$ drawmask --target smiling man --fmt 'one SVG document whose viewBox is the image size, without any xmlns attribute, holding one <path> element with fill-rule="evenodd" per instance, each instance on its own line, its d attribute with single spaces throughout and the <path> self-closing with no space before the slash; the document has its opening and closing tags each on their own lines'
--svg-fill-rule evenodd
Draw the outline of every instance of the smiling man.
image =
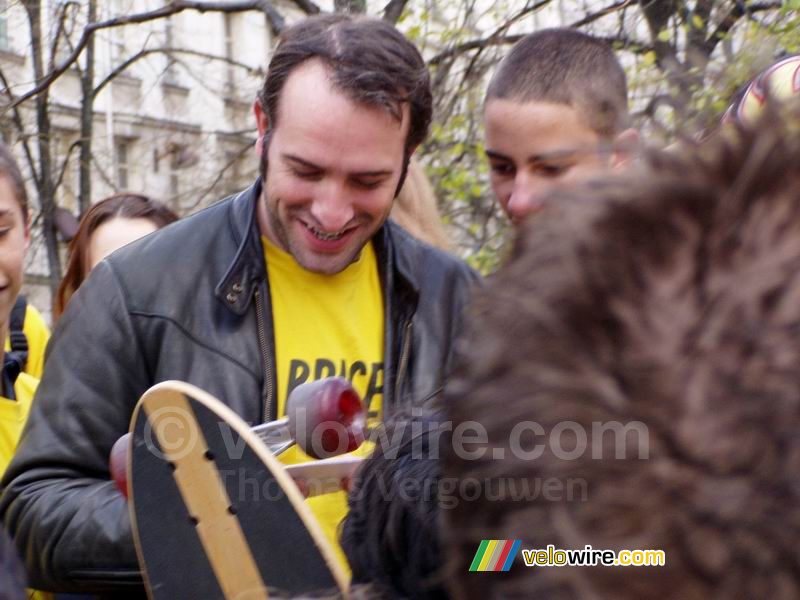
<svg viewBox="0 0 800 600">
<path fill-rule="evenodd" d="M 415 47 L 390 25 L 379 20 L 330 15 L 307 20 L 286 31 L 271 60 L 264 85 L 254 105 L 262 176 L 247 190 L 126 247 L 100 263 L 70 303 L 55 332 L 37 402 L 18 453 L 3 483 L 0 517 L 13 534 L 37 586 L 66 591 L 142 590 L 126 504 L 109 479 L 107 458 L 114 441 L 126 431 L 136 399 L 150 386 L 165 379 L 183 379 L 216 395 L 247 421 L 256 424 L 283 416 L 288 393 L 300 383 L 330 375 L 347 376 L 365 399 L 373 419 L 395 406 L 436 394 L 450 366 L 452 344 L 474 275 L 463 263 L 412 238 L 387 218 L 412 153 L 426 135 L 432 110 L 427 68 Z M 346 508 L 344 494 L 326 496 L 313 507 L 331 537 Z M 306 459 L 294 453 L 287 461 Z"/>
<path fill-rule="evenodd" d="M 541 208 L 541 200 L 554 185 L 578 182 L 609 168 L 624 164 L 638 136 L 635 130 L 627 128 L 628 116 L 626 76 L 611 47 L 604 41 L 571 29 L 547 29 L 527 36 L 518 42 L 500 64 L 489 85 L 484 106 L 485 145 L 490 167 L 490 179 L 495 196 L 512 221 L 517 224 Z"/>
<path fill-rule="evenodd" d="M 309 271 L 331 275 L 341 272 L 357 259 L 360 253 L 387 218 L 405 165 L 400 158 L 404 156 L 410 118 L 407 106 L 398 104 L 397 115 L 379 107 L 358 105 L 335 88 L 330 71 L 323 61 L 315 59 L 306 62 L 297 68 L 287 80 L 275 113 L 280 115 L 280 127 L 271 135 L 267 151 L 263 155 L 264 201 L 260 204 L 258 214 L 261 229 L 271 241 L 291 254 L 299 266 Z M 261 138 L 270 131 L 271 120 L 260 101 L 254 106 Z"/>
</svg>

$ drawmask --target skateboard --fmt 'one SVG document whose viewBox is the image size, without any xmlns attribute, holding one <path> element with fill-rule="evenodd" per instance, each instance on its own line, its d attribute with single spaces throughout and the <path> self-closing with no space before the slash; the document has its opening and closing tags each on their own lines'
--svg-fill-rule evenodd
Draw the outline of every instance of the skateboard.
<svg viewBox="0 0 800 600">
<path fill-rule="evenodd" d="M 348 579 L 288 470 L 275 457 L 258 434 L 227 406 L 203 390 L 184 382 L 170 381 L 155 385 L 143 395 L 135 409 L 131 423 L 131 438 L 127 466 L 129 505 L 136 549 L 150 600 L 196 597 L 247 600 L 267 599 L 271 590 L 290 595 L 324 590 L 346 594 Z M 306 467 L 297 470 L 300 478 L 352 473 L 358 464 L 342 456 L 331 469 Z M 331 489 L 330 480 L 319 488 L 323 493 Z"/>
</svg>

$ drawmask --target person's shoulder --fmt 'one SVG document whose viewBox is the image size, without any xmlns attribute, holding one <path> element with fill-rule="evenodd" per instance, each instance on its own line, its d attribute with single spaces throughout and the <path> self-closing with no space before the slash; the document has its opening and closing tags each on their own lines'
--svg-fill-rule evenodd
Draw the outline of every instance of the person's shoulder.
<svg viewBox="0 0 800 600">
<path fill-rule="evenodd" d="M 89 287 L 93 293 L 112 294 L 121 299 L 126 311 L 176 312 L 178 303 L 184 307 L 189 297 L 202 289 L 213 288 L 233 262 L 248 229 L 251 217 L 245 214 L 248 210 L 252 213 L 252 200 L 244 192 L 222 200 L 209 207 L 182 219 L 131 243 L 113 253 L 96 266 L 82 287 Z"/>
<path fill-rule="evenodd" d="M 433 246 L 415 237 L 396 223 L 389 220 L 386 224 L 387 233 L 390 237 L 395 250 L 396 258 L 401 267 L 430 276 L 452 277 L 470 282 L 480 281 L 480 275 L 463 260 L 455 255 Z"/>
<path fill-rule="evenodd" d="M 165 246 L 178 246 L 186 243 L 188 238 L 193 240 L 193 244 L 202 243 L 212 243 L 221 234 L 227 233 L 231 226 L 233 204 L 240 196 L 236 195 L 225 198 L 197 212 L 182 218 L 129 245 L 129 247 L 141 246 L 137 252 L 144 250 L 151 246 L 157 250 Z M 215 236 L 204 239 L 200 236 L 209 235 Z"/>
<path fill-rule="evenodd" d="M 50 335 L 50 331 L 40 311 L 28 301 L 26 308 L 24 323 L 24 334 L 28 337 L 29 345 L 31 345 L 33 338 L 39 340 L 43 339 L 45 344 Z"/>
<path fill-rule="evenodd" d="M 240 193 L 230 196 L 127 245 L 107 258 L 114 271 L 120 273 L 140 272 L 147 267 L 152 267 L 162 270 L 172 266 L 179 267 L 189 263 L 194 264 L 200 254 L 205 256 L 224 253 L 225 249 L 238 246 L 245 232 L 246 212 L 251 210 L 251 200 L 248 196 L 249 189 Z"/>
</svg>

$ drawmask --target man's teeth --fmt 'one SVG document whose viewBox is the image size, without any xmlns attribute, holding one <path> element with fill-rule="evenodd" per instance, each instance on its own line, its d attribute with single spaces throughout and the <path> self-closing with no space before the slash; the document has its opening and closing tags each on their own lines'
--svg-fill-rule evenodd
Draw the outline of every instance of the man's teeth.
<svg viewBox="0 0 800 600">
<path fill-rule="evenodd" d="M 337 233 L 329 233 L 323 232 L 313 227 L 309 227 L 310 231 L 319 239 L 325 241 L 331 241 L 340 239 L 345 233 L 344 231 Z"/>
</svg>

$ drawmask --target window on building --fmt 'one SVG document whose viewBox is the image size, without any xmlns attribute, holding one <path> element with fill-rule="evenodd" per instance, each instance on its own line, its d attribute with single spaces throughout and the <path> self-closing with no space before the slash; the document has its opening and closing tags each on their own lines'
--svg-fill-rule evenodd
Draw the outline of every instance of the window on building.
<svg viewBox="0 0 800 600">
<path fill-rule="evenodd" d="M 166 65 L 164 73 L 164 80 L 166 83 L 178 85 L 178 76 L 176 60 L 171 52 L 167 52 L 166 56 Z M 165 20 L 165 47 L 168 49 L 173 49 L 177 47 L 173 18 L 170 17 Z"/>
<path fill-rule="evenodd" d="M 229 14 L 224 14 L 224 30 L 225 58 L 229 61 L 235 60 L 233 44 L 234 46 L 233 33 L 233 15 Z M 226 83 L 229 92 L 235 88 L 235 79 L 234 66 L 229 62 L 226 66 Z"/>
<path fill-rule="evenodd" d="M 175 144 L 170 155 L 170 164 L 169 177 L 170 193 L 174 198 L 180 194 L 180 171 L 181 166 L 180 161 L 180 156 L 185 147 Z"/>
<path fill-rule="evenodd" d="M 127 189 L 129 186 L 129 157 L 130 143 L 128 140 L 118 139 L 115 145 L 116 158 L 117 176 L 117 185 L 119 189 Z"/>
</svg>

